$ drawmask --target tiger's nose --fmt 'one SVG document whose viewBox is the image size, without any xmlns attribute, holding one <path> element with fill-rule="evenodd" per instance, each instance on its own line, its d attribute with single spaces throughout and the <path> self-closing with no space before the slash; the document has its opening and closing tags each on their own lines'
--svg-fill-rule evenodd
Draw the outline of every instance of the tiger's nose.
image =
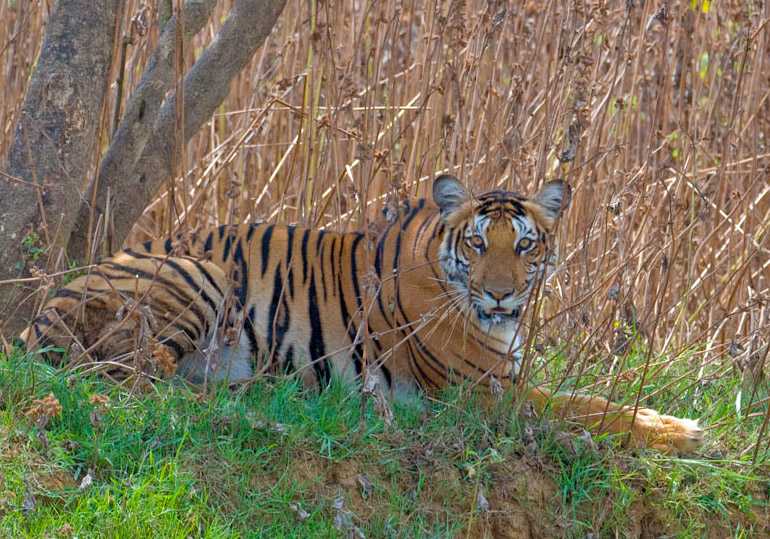
<svg viewBox="0 0 770 539">
<path fill-rule="evenodd" d="M 499 289 L 492 289 L 486 288 L 485 292 L 490 298 L 498 302 L 501 302 L 509 297 L 513 295 L 514 291 L 513 289 L 507 289 L 503 290 Z"/>
</svg>

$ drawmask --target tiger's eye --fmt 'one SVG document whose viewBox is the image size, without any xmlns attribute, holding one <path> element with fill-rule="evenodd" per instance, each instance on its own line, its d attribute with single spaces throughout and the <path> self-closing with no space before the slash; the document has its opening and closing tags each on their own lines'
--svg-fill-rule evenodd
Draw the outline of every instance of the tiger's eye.
<svg viewBox="0 0 770 539">
<path fill-rule="evenodd" d="M 471 247 L 480 251 L 484 249 L 485 245 L 484 241 L 482 237 L 478 235 L 474 235 L 466 239 L 466 243 Z"/>
<path fill-rule="evenodd" d="M 532 245 L 533 243 L 531 239 L 527 238 L 522 238 L 518 243 L 518 248 L 521 252 L 522 251 L 529 249 Z"/>
</svg>

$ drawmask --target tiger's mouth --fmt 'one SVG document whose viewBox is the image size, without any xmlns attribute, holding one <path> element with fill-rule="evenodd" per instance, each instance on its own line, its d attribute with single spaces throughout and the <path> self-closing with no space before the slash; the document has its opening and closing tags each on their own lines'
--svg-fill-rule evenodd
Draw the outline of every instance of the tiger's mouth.
<svg viewBox="0 0 770 539">
<path fill-rule="evenodd" d="M 480 322 L 496 325 L 499 324 L 505 324 L 517 321 L 519 318 L 521 313 L 519 308 L 508 309 L 501 307 L 497 307 L 487 310 L 479 305 L 475 305 L 476 314 Z"/>
</svg>

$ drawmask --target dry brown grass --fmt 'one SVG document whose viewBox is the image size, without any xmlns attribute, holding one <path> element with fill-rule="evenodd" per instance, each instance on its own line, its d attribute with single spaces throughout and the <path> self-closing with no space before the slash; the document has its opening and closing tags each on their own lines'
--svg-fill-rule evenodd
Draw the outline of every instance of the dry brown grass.
<svg viewBox="0 0 770 539">
<path fill-rule="evenodd" d="M 429 194 L 430 180 L 440 171 L 452 171 L 479 192 L 496 186 L 529 193 L 546 179 L 562 176 L 574 187 L 573 203 L 559 234 L 561 262 L 545 302 L 547 343 L 564 347 L 574 375 L 600 362 L 616 380 L 649 379 L 670 366 L 659 354 L 677 357 L 691 349 L 686 376 L 699 381 L 704 374 L 763 364 L 767 356 L 770 277 L 770 4 L 760 1 L 682 2 L 503 2 L 309 2 L 291 1 L 265 46 L 237 80 L 219 112 L 191 142 L 183 159 L 185 174 L 159 194 L 135 228 L 132 239 L 165 235 L 169 229 L 258 220 L 289 222 L 352 230 L 396 199 Z M 6 150 L 50 1 L 0 1 L 0 153 Z M 123 101 L 137 82 L 158 37 L 158 1 L 128 0 L 123 27 L 133 42 L 127 49 Z M 636 333 L 657 353 L 642 366 L 624 367 L 629 334 Z M 184 53 L 188 66 L 215 34 L 229 2 L 222 2 L 217 14 Z M 120 92 L 113 86 L 111 111 Z"/>
</svg>

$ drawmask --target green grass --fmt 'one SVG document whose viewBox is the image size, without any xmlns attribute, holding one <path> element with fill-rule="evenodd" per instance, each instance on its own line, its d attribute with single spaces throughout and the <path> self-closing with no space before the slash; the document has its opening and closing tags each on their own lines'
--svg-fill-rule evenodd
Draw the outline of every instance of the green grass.
<svg viewBox="0 0 770 539">
<path fill-rule="evenodd" d="M 459 537 L 484 535 L 559 537 L 665 535 L 677 537 L 755 537 L 767 535 L 768 469 L 764 450 L 756 464 L 745 449 L 755 443 L 762 417 L 738 420 L 733 404 L 738 382 L 725 377 L 687 393 L 685 380 L 656 396 L 651 403 L 672 413 L 699 416 L 715 426 L 701 455 L 675 459 L 652 452 L 631 453 L 606 436 L 587 441 L 578 431 L 543 420 L 522 419 L 512 412 L 510 394 L 491 410 L 468 398 L 462 388 L 453 388 L 434 401 L 395 405 L 395 423 L 387 427 L 370 402 L 362 408 L 359 394 L 338 383 L 320 394 L 306 394 L 292 380 L 266 381 L 233 391 L 221 387 L 204 396 L 179 383 L 162 383 L 136 394 L 94 378 L 73 378 L 17 353 L 0 361 L 0 537 L 348 537 L 354 527 L 367 537 Z M 25 414 L 34 400 L 54 393 L 63 411 L 41 429 Z M 96 415 L 92 395 L 108 395 L 110 403 Z M 676 378 L 676 372 L 655 379 L 656 387 Z M 489 511 L 484 511 L 478 494 L 489 502 Z M 92 483 L 80 486 L 87 474 Z"/>
</svg>

